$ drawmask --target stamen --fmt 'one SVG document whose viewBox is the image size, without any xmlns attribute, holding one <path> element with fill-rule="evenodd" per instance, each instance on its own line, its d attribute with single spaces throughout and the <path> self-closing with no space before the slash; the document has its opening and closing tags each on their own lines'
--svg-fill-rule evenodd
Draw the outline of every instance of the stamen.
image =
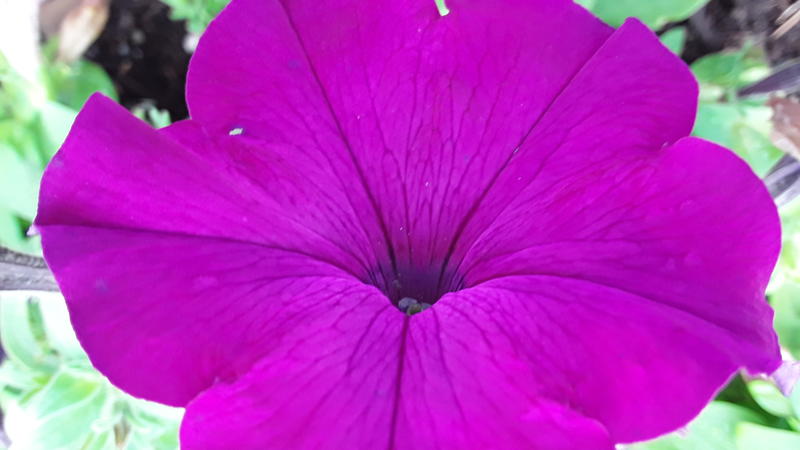
<svg viewBox="0 0 800 450">
<path fill-rule="evenodd" d="M 416 314 L 425 310 L 431 307 L 432 305 L 428 303 L 422 302 L 410 297 L 403 297 L 398 303 L 398 308 L 403 312 L 410 316 Z"/>
</svg>

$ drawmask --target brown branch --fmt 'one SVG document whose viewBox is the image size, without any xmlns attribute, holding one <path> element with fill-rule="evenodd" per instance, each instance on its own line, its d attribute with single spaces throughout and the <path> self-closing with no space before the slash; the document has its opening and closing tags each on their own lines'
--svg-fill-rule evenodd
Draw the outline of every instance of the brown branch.
<svg viewBox="0 0 800 450">
<path fill-rule="evenodd" d="M 58 287 L 53 276 L 42 258 L 13 251 L 0 246 L 0 291 L 23 290 L 52 291 L 58 291 Z"/>
</svg>

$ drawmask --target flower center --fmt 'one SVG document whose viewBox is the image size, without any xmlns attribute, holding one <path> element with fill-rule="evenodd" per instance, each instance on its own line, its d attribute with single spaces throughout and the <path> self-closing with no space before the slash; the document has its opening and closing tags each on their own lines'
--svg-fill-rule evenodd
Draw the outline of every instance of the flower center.
<svg viewBox="0 0 800 450">
<path fill-rule="evenodd" d="M 418 300 L 408 297 L 404 297 L 397 303 L 397 307 L 402 311 L 409 315 L 413 315 L 427 309 L 431 307 L 432 305 L 428 303 L 420 302 Z"/>
<path fill-rule="evenodd" d="M 429 308 L 447 293 L 458 291 L 464 287 L 461 277 L 447 271 L 442 271 L 440 266 L 435 265 L 427 268 L 407 267 L 394 269 L 388 268 L 381 271 L 381 275 L 369 283 L 379 288 L 398 309 L 410 315 L 421 312 Z"/>
</svg>

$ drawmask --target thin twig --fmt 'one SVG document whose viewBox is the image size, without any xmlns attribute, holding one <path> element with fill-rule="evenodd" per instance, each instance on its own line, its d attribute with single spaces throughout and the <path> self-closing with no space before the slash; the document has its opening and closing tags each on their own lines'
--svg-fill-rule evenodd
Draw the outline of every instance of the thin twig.
<svg viewBox="0 0 800 450">
<path fill-rule="evenodd" d="M 53 276 L 42 258 L 13 251 L 0 246 L 0 291 L 23 290 L 52 291 L 58 291 L 58 287 Z"/>
<path fill-rule="evenodd" d="M 765 78 L 743 88 L 736 94 L 740 97 L 744 97 L 769 94 L 775 92 L 782 92 L 791 93 L 800 89 L 800 62 L 792 62 L 778 69 L 773 73 Z"/>
<path fill-rule="evenodd" d="M 797 2 L 785 10 L 777 20 L 776 22 L 782 24 L 769 36 L 773 39 L 777 39 L 781 37 L 800 22 L 800 2 Z"/>
<path fill-rule="evenodd" d="M 764 182 L 778 206 L 786 205 L 800 195 L 800 162 L 790 155 L 786 154 L 775 165 L 764 178 Z"/>
<path fill-rule="evenodd" d="M 776 23 L 780 25 L 784 23 L 800 10 L 800 1 L 797 1 L 787 7 L 776 20 Z"/>
</svg>

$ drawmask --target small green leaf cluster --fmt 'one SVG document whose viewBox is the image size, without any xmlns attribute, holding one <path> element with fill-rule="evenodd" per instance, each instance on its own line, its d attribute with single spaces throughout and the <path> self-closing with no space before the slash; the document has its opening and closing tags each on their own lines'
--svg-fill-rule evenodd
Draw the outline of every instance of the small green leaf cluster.
<svg viewBox="0 0 800 450">
<path fill-rule="evenodd" d="M 774 146 L 770 138 L 772 110 L 766 103 L 766 98 L 750 99 L 737 98 L 737 91 L 743 87 L 765 77 L 770 72 L 761 48 L 745 45 L 742 49 L 717 53 L 706 56 L 693 63 L 691 67 L 700 85 L 700 99 L 698 115 L 693 134 L 718 143 L 732 149 L 750 164 L 754 171 L 762 177 L 779 160 L 783 153 Z"/>
<path fill-rule="evenodd" d="M 113 82 L 101 67 L 87 60 L 65 63 L 55 59 L 55 43 L 51 42 L 44 49 L 39 73 L 33 78 L 25 78 L 17 72 L 0 53 L 0 245 L 20 251 L 31 253 L 39 253 L 39 246 L 36 240 L 27 236 L 27 231 L 35 216 L 39 183 L 44 168 L 64 140 L 78 112 L 90 95 L 99 92 L 114 99 L 118 98 Z M 168 113 L 146 104 L 136 108 L 133 113 L 157 126 L 166 126 L 171 122 Z"/>
<path fill-rule="evenodd" d="M 11 450 L 67 450 L 71 449 L 98 450 L 170 450 L 178 448 L 178 427 L 183 411 L 130 397 L 114 387 L 92 367 L 74 334 L 63 298 L 57 294 L 39 294 L 36 298 L 24 293 L 5 293 L 0 296 L 0 339 L 7 358 L 0 365 L 0 403 L 4 416 L 3 422 L 5 433 L 12 443 Z"/>
<path fill-rule="evenodd" d="M 610 25 L 616 27 L 620 26 L 627 18 L 632 16 L 638 18 L 651 28 L 658 29 L 670 22 L 681 21 L 688 18 L 706 4 L 710 0 L 583 0 L 576 0 L 576 2 L 591 10 L 596 15 Z"/>
<path fill-rule="evenodd" d="M 173 20 L 185 20 L 187 29 L 190 33 L 199 34 L 207 27 L 210 22 L 231 0 L 162 0 L 162 2 L 170 6 L 171 10 L 171 16 Z"/>
<path fill-rule="evenodd" d="M 26 232 L 35 215 L 39 182 L 44 167 L 63 141 L 79 109 L 91 93 L 98 91 L 112 97 L 116 97 L 113 83 L 99 66 L 84 60 L 67 64 L 56 61 L 51 46 L 46 49 L 38 76 L 31 79 L 18 74 L 5 58 L 0 55 L 0 244 L 20 251 L 37 252 L 38 244 L 26 237 Z"/>
</svg>

